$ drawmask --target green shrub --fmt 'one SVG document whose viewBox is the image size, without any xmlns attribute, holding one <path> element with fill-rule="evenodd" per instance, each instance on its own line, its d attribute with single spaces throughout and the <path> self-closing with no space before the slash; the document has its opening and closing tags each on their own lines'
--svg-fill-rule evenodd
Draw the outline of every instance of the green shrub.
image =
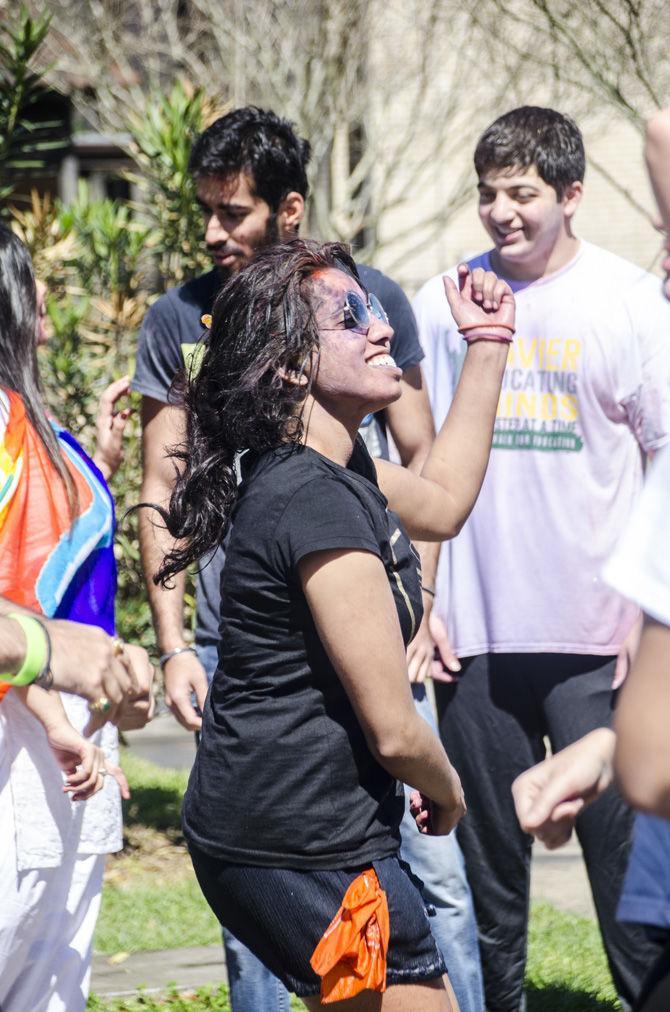
<svg viewBox="0 0 670 1012">
<path fill-rule="evenodd" d="M 99 398 L 108 384 L 126 374 L 133 375 L 138 332 L 147 308 L 164 290 L 200 272 L 208 264 L 202 248 L 202 223 L 187 165 L 192 139 L 203 127 L 214 106 L 202 93 L 182 82 L 175 85 L 169 95 L 148 95 L 145 108 L 137 111 L 128 127 L 136 170 L 129 174 L 143 198 L 142 205 L 118 200 L 92 200 L 86 186 L 81 184 L 76 201 L 70 206 L 33 194 L 30 210 L 12 208 L 12 225 L 31 251 L 37 275 L 49 286 L 47 305 L 52 334 L 42 354 L 42 371 L 48 403 L 55 416 L 92 452 L 95 445 L 95 420 Z M 153 644 L 150 612 L 140 562 L 137 513 L 127 511 L 139 502 L 141 475 L 141 434 L 137 411 L 127 423 L 124 461 L 111 483 L 119 519 L 116 549 L 119 572 L 117 615 L 120 636 L 149 647 Z M 186 622 L 191 623 L 194 600 L 190 581 L 186 598 Z M 133 395 L 130 402 L 137 408 L 140 400 Z"/>
</svg>

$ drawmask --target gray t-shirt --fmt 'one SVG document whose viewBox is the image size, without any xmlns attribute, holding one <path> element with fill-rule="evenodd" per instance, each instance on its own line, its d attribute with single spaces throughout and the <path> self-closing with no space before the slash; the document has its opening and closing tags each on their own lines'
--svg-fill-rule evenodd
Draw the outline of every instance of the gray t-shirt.
<svg viewBox="0 0 670 1012">
<path fill-rule="evenodd" d="M 165 403 L 178 403 L 178 398 L 170 393 L 172 382 L 184 365 L 185 358 L 203 334 L 202 314 L 211 312 L 221 281 L 218 269 L 209 272 L 168 291 L 153 304 L 146 315 L 140 331 L 132 389 L 144 395 Z M 357 265 L 362 284 L 368 291 L 377 295 L 385 309 L 394 332 L 391 342 L 391 353 L 398 366 L 404 371 L 419 363 L 423 357 L 415 319 L 410 303 L 400 287 L 379 271 L 367 266 Z M 218 644 L 220 612 L 220 580 L 224 559 L 222 546 L 200 570 L 196 590 L 196 644 L 203 647 Z M 365 418 L 361 428 L 361 434 L 372 456 L 388 458 L 388 442 L 382 413 Z"/>
</svg>

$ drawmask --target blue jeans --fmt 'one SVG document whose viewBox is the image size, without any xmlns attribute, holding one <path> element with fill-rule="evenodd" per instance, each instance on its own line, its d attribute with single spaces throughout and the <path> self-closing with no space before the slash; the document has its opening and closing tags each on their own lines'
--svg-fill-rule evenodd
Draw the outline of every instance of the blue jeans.
<svg viewBox="0 0 670 1012">
<path fill-rule="evenodd" d="M 466 877 L 464 860 L 454 832 L 447 836 L 435 837 L 420 835 L 409 812 L 409 788 L 405 787 L 406 809 L 401 828 L 401 855 L 424 885 L 423 895 L 430 913 L 435 912 L 430 918 L 431 930 L 446 963 L 449 977 L 462 1012 L 482 1012 L 485 1008 L 476 922 L 471 892 Z M 414 684 L 412 690 L 417 710 L 437 734 L 436 722 L 432 706 L 424 685 Z"/>
<path fill-rule="evenodd" d="M 435 912 L 430 921 L 432 933 L 447 965 L 449 976 L 462 1012 L 484 1012 L 483 986 L 476 927 L 471 894 L 465 875 L 464 862 L 454 832 L 447 837 L 429 837 L 419 834 L 408 810 L 408 790 L 406 787 L 406 810 L 401 829 L 402 840 L 401 855 L 424 884 L 424 899 L 429 908 L 434 908 Z M 229 931 L 223 930 L 232 1012 L 290 1012 L 290 998 L 283 984 L 244 946 Z M 413 685 L 412 690 L 418 712 L 436 731 L 436 721 L 424 685 Z M 217 647 L 213 645 L 198 646 L 198 655 L 210 681 L 217 666 Z"/>
</svg>

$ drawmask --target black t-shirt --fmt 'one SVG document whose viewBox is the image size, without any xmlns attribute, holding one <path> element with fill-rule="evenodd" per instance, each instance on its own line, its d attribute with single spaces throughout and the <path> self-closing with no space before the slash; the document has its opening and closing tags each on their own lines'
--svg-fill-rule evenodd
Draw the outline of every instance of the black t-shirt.
<svg viewBox="0 0 670 1012">
<path fill-rule="evenodd" d="M 169 389 L 176 374 L 184 365 L 184 361 L 203 333 L 202 314 L 211 312 L 221 281 L 219 271 L 215 269 L 167 292 L 152 305 L 145 317 L 140 333 L 132 388 L 142 394 L 166 403 L 169 399 Z M 410 303 L 400 287 L 374 268 L 358 265 L 361 281 L 368 291 L 376 294 L 384 306 L 394 331 L 390 352 L 403 371 L 419 363 L 424 356 L 418 337 L 417 326 Z M 220 576 L 224 561 L 224 549 L 219 549 L 208 564 L 203 565 L 197 583 L 197 600 L 196 643 L 203 645 L 218 644 Z M 389 457 L 383 412 L 365 418 L 361 431 L 372 456 Z"/>
<path fill-rule="evenodd" d="M 399 845 L 399 827 L 404 807 L 402 787 L 373 758 L 348 698 L 318 636 L 297 574 L 298 561 L 314 551 L 338 548 L 364 549 L 380 557 L 386 569 L 405 642 L 409 643 L 422 617 L 419 559 L 396 515 L 387 510 L 370 456 L 359 439 L 348 468 L 341 467 L 310 448 L 286 446 L 243 462 L 246 473 L 235 510 L 223 575 L 220 661 L 205 706 L 202 738 L 184 802 L 184 829 L 188 840 L 207 853 L 234 862 L 278 867 L 340 868 L 395 854 Z M 351 612 L 352 628 L 358 616 Z"/>
</svg>

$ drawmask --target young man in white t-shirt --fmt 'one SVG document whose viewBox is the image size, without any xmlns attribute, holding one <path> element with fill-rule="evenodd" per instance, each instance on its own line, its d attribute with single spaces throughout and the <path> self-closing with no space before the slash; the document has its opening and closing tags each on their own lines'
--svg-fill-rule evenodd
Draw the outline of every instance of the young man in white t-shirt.
<svg viewBox="0 0 670 1012">
<path fill-rule="evenodd" d="M 435 612 L 445 621 L 453 654 L 443 653 L 447 682 L 435 686 L 442 733 L 464 782 L 469 811 L 459 832 L 477 908 L 488 1012 L 515 1012 L 523 1006 L 530 840 L 518 827 L 510 787 L 516 776 L 543 757 L 545 735 L 555 751 L 609 721 L 614 700 L 613 681 L 625 671 L 626 645 L 637 623 L 637 609 L 601 582 L 601 571 L 623 528 L 641 487 L 645 456 L 670 440 L 670 312 L 660 293 L 658 281 L 631 264 L 576 238 L 571 227 L 582 193 L 585 159 L 581 135 L 573 122 L 552 110 L 524 106 L 498 119 L 484 132 L 475 150 L 480 216 L 495 248 L 470 261 L 470 266 L 490 266 L 512 285 L 517 303 L 517 330 L 501 394 L 490 465 L 480 497 L 460 536 L 442 549 Z M 633 1001 L 656 950 L 637 928 L 614 921 L 629 845 L 632 815 L 612 789 L 578 819 L 577 830 L 586 860 L 608 958 L 617 989 L 626 1004 Z M 425 370 L 437 426 L 446 415 L 464 354 L 463 342 L 440 302 L 442 281 L 438 276 L 423 286 L 414 303 L 425 353 Z"/>
</svg>

